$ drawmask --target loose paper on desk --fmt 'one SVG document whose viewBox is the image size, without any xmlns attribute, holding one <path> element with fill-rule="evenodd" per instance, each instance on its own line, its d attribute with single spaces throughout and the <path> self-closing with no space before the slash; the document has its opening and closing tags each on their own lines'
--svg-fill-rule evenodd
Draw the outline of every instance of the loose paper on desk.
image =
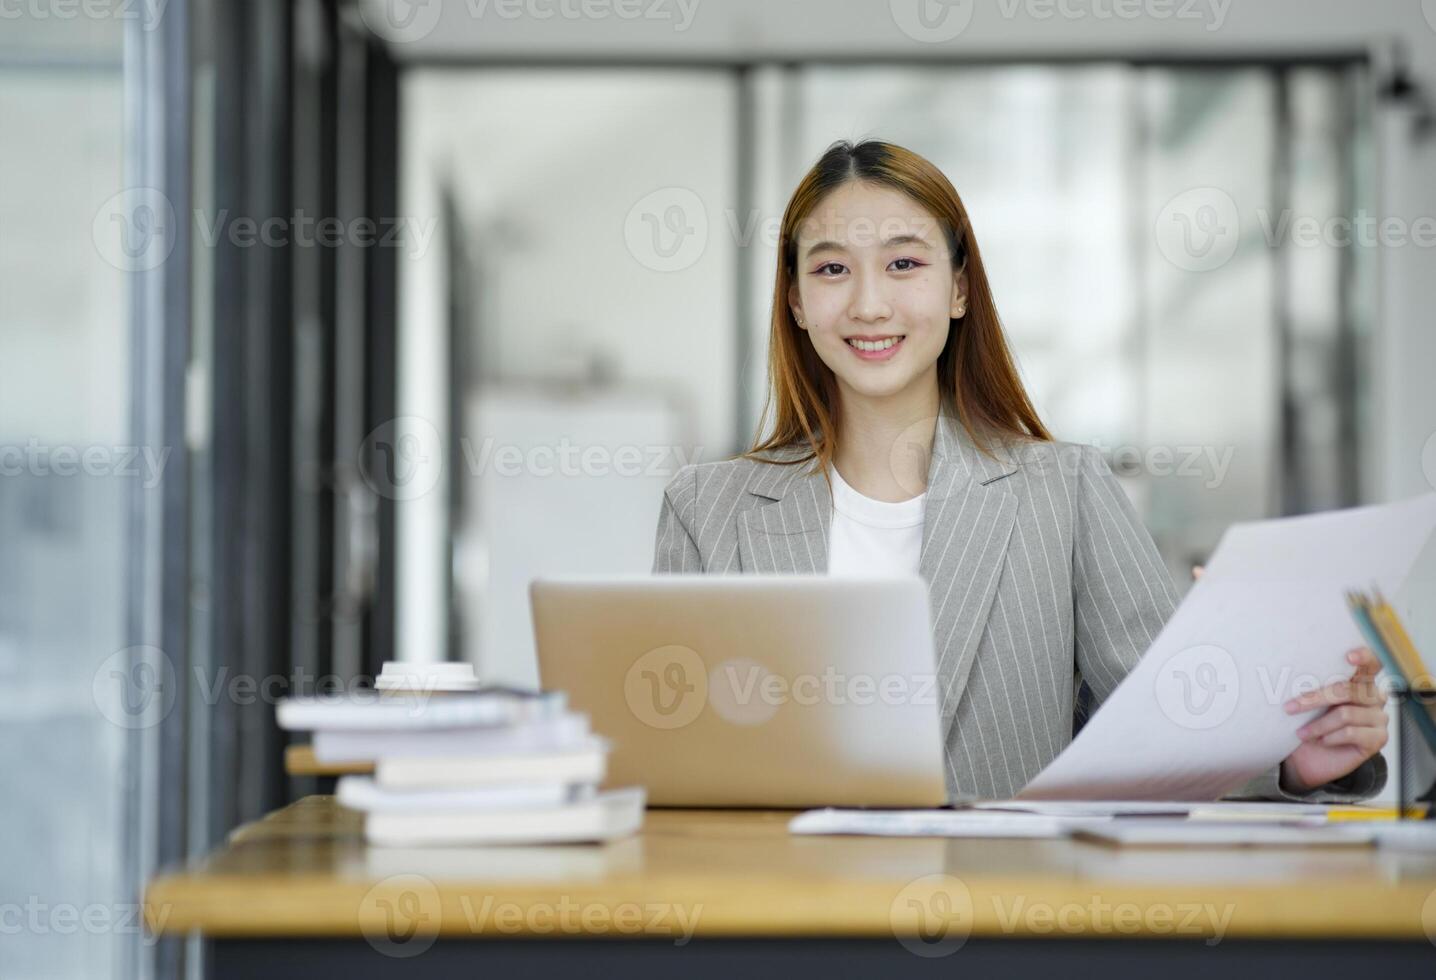
<svg viewBox="0 0 1436 980">
<path fill-rule="evenodd" d="M 1363 641 L 1345 605 L 1344 590 L 1374 585 L 1388 595 L 1397 593 L 1409 577 L 1425 594 L 1436 588 L 1430 550 L 1436 522 L 1436 494 L 1429 493 L 1397 503 L 1231 525 L 1202 574 L 1136 666 L 1096 712 L 1072 743 L 1018 794 L 1018 799 L 1161 800 L 1213 800 L 1280 762 L 1301 743 L 1295 731 L 1320 711 L 1287 716 L 1282 704 L 1295 695 L 1350 676 L 1354 669 L 1344 655 Z M 1091 624 L 1096 631 L 1132 628 L 1128 623 Z M 1139 591 L 1147 587 L 1134 571 L 1124 586 Z"/>
<path fill-rule="evenodd" d="M 789 821 L 789 832 L 795 834 L 892 836 L 903 837 L 1054 838 L 1066 837 L 1070 829 L 1092 823 L 1091 819 L 1058 818 L 1020 812 L 930 809 L 926 810 L 871 810 L 824 808 L 804 812 Z"/>
</svg>

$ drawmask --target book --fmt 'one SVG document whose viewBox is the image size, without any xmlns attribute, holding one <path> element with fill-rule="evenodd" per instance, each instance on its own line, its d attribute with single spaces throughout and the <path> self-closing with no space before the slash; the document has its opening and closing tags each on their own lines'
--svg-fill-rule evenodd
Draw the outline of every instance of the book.
<svg viewBox="0 0 1436 980">
<path fill-rule="evenodd" d="M 502 727 L 426 728 L 422 730 L 364 729 L 318 729 L 312 735 L 315 758 L 325 764 L 387 758 L 469 757 L 533 752 L 570 750 L 585 744 L 590 736 L 588 715 L 566 714 L 562 716 Z"/>
<path fill-rule="evenodd" d="M 337 801 L 344 806 L 366 812 L 435 812 L 451 810 L 483 809 L 492 811 L 557 807 L 592 795 L 592 786 L 559 782 L 524 782 L 468 788 L 414 789 L 396 790 L 380 786 L 372 777 L 351 775 L 339 778 L 336 788 Z"/>
<path fill-rule="evenodd" d="M 586 800 L 555 807 L 495 811 L 477 810 L 457 810 L 422 812 L 372 812 L 365 816 L 365 838 L 370 844 L 380 846 L 527 844 L 601 842 L 634 834 L 642 824 L 646 794 L 641 786 L 597 794 Z"/>
<path fill-rule="evenodd" d="M 380 757 L 375 764 L 375 782 L 386 789 L 431 789 L 490 786 L 525 781 L 569 783 L 601 783 L 606 773 L 608 743 L 596 737 L 591 738 L 571 748 L 536 752 L 520 752 L 468 757 Z"/>
<path fill-rule="evenodd" d="M 276 709 L 276 718 L 280 727 L 289 730 L 411 730 L 475 726 L 498 727 L 562 716 L 567 708 L 567 697 L 561 692 L 528 692 L 505 688 L 438 695 L 410 692 L 383 693 L 371 691 L 326 695 L 295 696 L 281 700 Z"/>
</svg>

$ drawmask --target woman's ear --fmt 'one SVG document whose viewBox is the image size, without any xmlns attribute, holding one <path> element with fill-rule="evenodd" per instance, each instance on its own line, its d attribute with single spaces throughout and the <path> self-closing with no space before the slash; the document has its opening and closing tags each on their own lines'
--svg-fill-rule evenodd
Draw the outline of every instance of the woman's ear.
<svg viewBox="0 0 1436 980">
<path fill-rule="evenodd" d="M 955 274 L 950 306 L 950 318 L 960 319 L 966 315 L 968 303 L 968 280 L 965 269 Z"/>
<path fill-rule="evenodd" d="M 800 328 L 806 331 L 808 327 L 801 305 L 798 288 L 796 284 L 790 284 L 787 296 L 789 305 L 792 313 L 797 324 Z"/>
</svg>

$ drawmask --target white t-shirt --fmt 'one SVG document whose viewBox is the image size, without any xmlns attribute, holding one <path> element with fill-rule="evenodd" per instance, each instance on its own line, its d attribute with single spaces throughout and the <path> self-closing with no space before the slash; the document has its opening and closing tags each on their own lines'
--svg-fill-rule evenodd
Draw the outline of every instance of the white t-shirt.
<svg viewBox="0 0 1436 980">
<path fill-rule="evenodd" d="M 843 480 L 834 466 L 829 468 L 833 491 L 833 510 L 828 546 L 828 570 L 830 575 L 853 575 L 872 576 L 917 574 L 919 570 L 926 493 L 897 503 L 879 501 L 860 494 Z"/>
</svg>

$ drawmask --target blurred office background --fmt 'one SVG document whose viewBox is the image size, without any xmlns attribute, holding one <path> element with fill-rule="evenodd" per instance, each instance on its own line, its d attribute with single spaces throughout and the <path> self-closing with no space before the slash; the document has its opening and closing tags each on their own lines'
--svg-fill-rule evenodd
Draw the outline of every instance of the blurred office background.
<svg viewBox="0 0 1436 980">
<path fill-rule="evenodd" d="M 284 775 L 271 695 L 304 691 L 317 677 L 364 678 L 384 659 L 469 659 L 491 680 L 535 681 L 526 585 L 538 573 L 647 571 L 661 488 L 682 461 L 718 459 L 750 444 L 762 403 L 777 220 L 798 177 L 833 139 L 886 138 L 925 154 L 949 175 L 968 206 L 1019 365 L 1044 419 L 1060 438 L 1103 447 L 1181 584 L 1232 521 L 1395 499 L 1431 489 L 1436 478 L 1436 182 L 1436 5 L 1240 0 L 1177 16 L 1034 16 L 1026 6 L 725 2 L 636 8 L 482 7 L 459 0 L 148 0 L 87 6 L 39 0 L 6 8 L 0 23 L 0 525 L 0 674 L 10 694 L 4 721 L 6 903 L 39 921 L 0 940 L 0 974 L 81 978 L 200 975 L 196 950 L 148 943 L 133 918 L 140 886 L 157 865 L 201 854 L 228 831 L 306 789 Z M 65 907 L 97 909 L 98 928 L 57 926 Z M 235 683 L 276 678 L 267 695 Z"/>
</svg>

